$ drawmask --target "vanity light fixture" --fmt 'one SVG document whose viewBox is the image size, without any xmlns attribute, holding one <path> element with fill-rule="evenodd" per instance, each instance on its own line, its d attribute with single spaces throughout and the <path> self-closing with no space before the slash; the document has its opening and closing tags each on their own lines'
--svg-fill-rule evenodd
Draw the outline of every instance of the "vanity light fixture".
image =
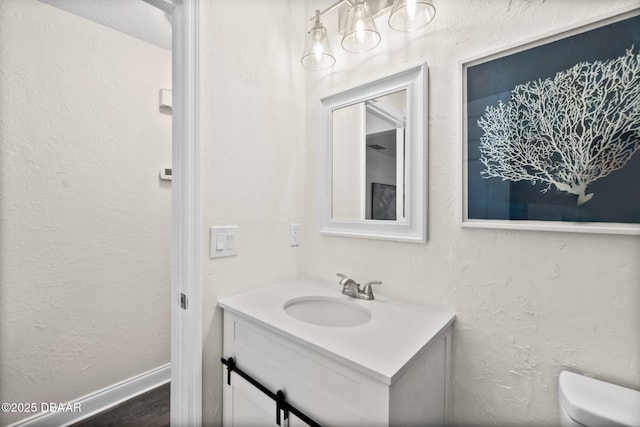
<svg viewBox="0 0 640 427">
<path fill-rule="evenodd" d="M 308 69 L 319 70 L 329 68 L 335 64 L 335 58 L 331 51 L 327 35 L 327 31 L 320 20 L 320 11 L 316 9 L 314 19 L 314 24 L 309 33 L 309 37 L 304 55 L 301 59 L 302 64 Z"/>
<path fill-rule="evenodd" d="M 427 25 L 434 18 L 436 10 L 431 1 L 432 0 L 395 0 L 389 15 L 388 23 L 391 28 L 398 31 L 409 32 L 419 29 Z"/>
<path fill-rule="evenodd" d="M 308 33 L 309 37 L 306 49 L 301 61 L 304 66 L 308 69 L 316 70 L 328 68 L 335 64 L 335 58 L 331 52 L 327 35 L 327 31 L 320 21 L 320 16 L 339 8 L 338 30 L 342 37 L 341 45 L 347 52 L 364 52 L 372 49 L 380 43 L 381 37 L 373 19 L 390 9 L 388 24 L 393 30 L 407 32 L 419 29 L 427 25 L 435 15 L 435 8 L 431 0 L 340 0 L 323 11 L 317 10 L 311 19 L 314 23 Z"/>
<path fill-rule="evenodd" d="M 377 46 L 380 42 L 381 38 L 374 21 L 369 7 L 365 0 L 355 0 L 348 12 L 346 29 L 342 39 L 342 47 L 347 51 L 356 53 L 370 50 Z"/>
</svg>

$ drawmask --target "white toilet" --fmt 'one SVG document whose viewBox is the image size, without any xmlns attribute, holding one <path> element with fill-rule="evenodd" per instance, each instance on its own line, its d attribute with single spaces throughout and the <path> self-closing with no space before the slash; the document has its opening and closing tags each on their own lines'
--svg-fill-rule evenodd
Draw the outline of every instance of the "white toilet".
<svg viewBox="0 0 640 427">
<path fill-rule="evenodd" d="M 559 378 L 560 425 L 564 427 L 586 426 L 590 427 L 603 426 L 611 427 L 626 426 L 640 427 L 640 392 L 566 371 L 561 371 Z"/>
</svg>

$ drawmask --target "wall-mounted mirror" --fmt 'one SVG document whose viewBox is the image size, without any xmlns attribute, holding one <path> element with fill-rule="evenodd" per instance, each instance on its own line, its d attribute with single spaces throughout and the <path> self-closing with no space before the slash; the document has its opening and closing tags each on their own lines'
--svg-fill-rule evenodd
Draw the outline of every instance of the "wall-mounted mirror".
<svg viewBox="0 0 640 427">
<path fill-rule="evenodd" d="M 419 242 L 426 242 L 427 100 L 427 65 L 423 65 L 322 99 L 323 109 L 322 121 L 324 154 L 321 233 L 332 235 Z"/>
</svg>

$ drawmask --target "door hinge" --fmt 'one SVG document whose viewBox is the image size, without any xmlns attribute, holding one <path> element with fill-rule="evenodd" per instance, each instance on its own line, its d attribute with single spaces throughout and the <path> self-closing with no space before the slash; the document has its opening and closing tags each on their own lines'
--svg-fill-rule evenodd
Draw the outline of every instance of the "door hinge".
<svg viewBox="0 0 640 427">
<path fill-rule="evenodd" d="M 187 309 L 188 305 L 188 300 L 187 296 L 183 293 L 180 293 L 180 307 L 185 310 Z"/>
</svg>

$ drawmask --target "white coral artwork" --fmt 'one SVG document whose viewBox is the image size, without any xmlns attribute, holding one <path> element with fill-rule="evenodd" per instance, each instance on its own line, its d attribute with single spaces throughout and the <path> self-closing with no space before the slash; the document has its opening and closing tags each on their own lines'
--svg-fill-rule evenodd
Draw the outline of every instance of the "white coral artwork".
<svg viewBox="0 0 640 427">
<path fill-rule="evenodd" d="M 480 160 L 485 167 L 481 174 L 485 178 L 500 178 L 504 181 L 529 181 L 532 185 L 543 184 L 543 194 L 552 189 L 577 196 L 577 206 L 585 204 L 595 195 L 588 190 L 591 184 L 622 168 L 640 148 L 640 54 L 634 54 L 632 45 L 623 56 L 608 60 L 578 63 L 570 68 L 559 72 L 552 78 L 541 79 L 518 85 L 510 91 L 510 101 L 488 106 L 477 124 L 484 132 L 479 145 L 481 156 Z"/>
</svg>

